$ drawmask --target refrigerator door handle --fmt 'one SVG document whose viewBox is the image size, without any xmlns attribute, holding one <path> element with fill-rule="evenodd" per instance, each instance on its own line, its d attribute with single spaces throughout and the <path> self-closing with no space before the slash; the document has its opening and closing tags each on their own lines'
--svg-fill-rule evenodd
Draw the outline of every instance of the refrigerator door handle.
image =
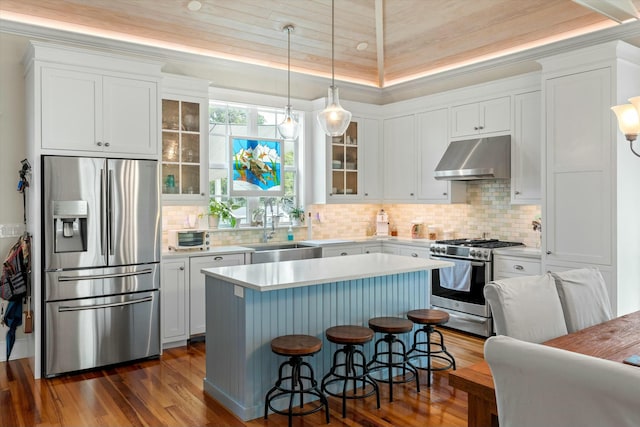
<svg viewBox="0 0 640 427">
<path fill-rule="evenodd" d="M 109 256 L 114 255 L 114 241 L 113 243 L 114 235 L 114 230 L 113 213 L 114 209 L 113 202 L 113 194 L 115 183 L 114 181 L 113 170 L 108 170 L 108 177 L 109 180 L 108 185 L 108 238 L 109 252 Z"/>
<path fill-rule="evenodd" d="M 151 296 L 143 298 L 124 302 L 113 303 L 107 304 L 99 304 L 87 306 L 59 306 L 58 312 L 82 311 L 85 310 L 99 309 L 129 305 L 152 301 L 154 297 Z"/>
<path fill-rule="evenodd" d="M 140 275 L 146 274 L 150 274 L 154 271 L 151 269 L 144 269 L 139 271 L 134 272 L 114 273 L 98 275 L 71 276 L 59 276 L 57 280 L 60 282 L 66 282 L 88 280 L 92 280 L 110 278 L 115 278 L 135 276 Z"/>
<path fill-rule="evenodd" d="M 104 216 L 105 214 L 105 169 L 101 169 L 100 182 L 100 237 L 100 253 L 103 257 L 105 253 L 106 235 L 106 225 Z"/>
</svg>

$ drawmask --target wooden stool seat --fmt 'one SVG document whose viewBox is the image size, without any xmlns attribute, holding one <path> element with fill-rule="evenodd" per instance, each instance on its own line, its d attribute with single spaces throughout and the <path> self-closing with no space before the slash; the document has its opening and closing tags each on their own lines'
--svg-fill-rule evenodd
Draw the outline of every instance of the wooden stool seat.
<svg viewBox="0 0 640 427">
<path fill-rule="evenodd" d="M 369 319 L 368 323 L 370 328 L 377 332 L 391 334 L 397 334 L 409 332 L 413 329 L 413 323 L 406 319 L 394 317 L 377 317 Z"/>
<path fill-rule="evenodd" d="M 279 336 L 271 341 L 271 348 L 274 353 L 285 356 L 303 356 L 315 354 L 322 348 L 322 341 L 315 337 L 307 335 L 286 335 L 284 336 Z"/>
<path fill-rule="evenodd" d="M 447 323 L 450 317 L 448 313 L 441 310 L 429 309 L 418 309 L 407 312 L 407 318 L 414 323 L 419 324 L 444 325 L 443 324 Z"/>
<path fill-rule="evenodd" d="M 326 336 L 329 341 L 338 344 L 363 344 L 372 340 L 375 332 L 369 328 L 355 325 L 342 325 L 328 328 L 326 331 Z"/>
</svg>

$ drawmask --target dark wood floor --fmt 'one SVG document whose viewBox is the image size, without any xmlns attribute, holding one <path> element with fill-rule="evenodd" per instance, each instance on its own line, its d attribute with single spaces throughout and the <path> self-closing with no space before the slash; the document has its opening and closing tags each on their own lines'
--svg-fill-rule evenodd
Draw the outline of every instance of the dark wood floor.
<svg viewBox="0 0 640 427">
<path fill-rule="evenodd" d="M 267 420 L 257 419 L 244 423 L 203 392 L 203 379 L 205 375 L 205 342 L 197 342 L 187 346 L 166 350 L 159 359 L 51 379 L 33 380 L 33 359 L 23 359 L 0 363 L 0 426 L 221 426 L 275 427 L 288 425 L 286 417 L 272 414 Z M 350 401 L 346 418 L 341 418 L 341 403 L 330 397 L 331 426 L 466 426 L 467 393 L 454 390 L 448 386 L 447 372 L 436 372 L 431 389 L 424 388 L 417 394 L 413 384 L 397 385 L 394 389 L 394 402 L 389 403 L 386 388 L 381 387 L 381 409 L 376 409 L 375 398 Z M 454 354 L 459 367 L 464 367 L 482 360 L 484 340 L 449 330 L 444 330 L 447 349 Z M 324 415 L 320 413 L 294 419 L 294 426 L 325 426 Z M 426 385 L 426 374 L 422 373 L 422 383 Z"/>
</svg>

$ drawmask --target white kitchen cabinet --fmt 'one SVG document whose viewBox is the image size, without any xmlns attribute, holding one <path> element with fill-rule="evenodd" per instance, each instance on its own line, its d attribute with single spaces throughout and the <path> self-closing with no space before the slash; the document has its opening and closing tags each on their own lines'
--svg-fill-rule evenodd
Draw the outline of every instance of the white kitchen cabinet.
<svg viewBox="0 0 640 427">
<path fill-rule="evenodd" d="M 383 251 L 382 243 L 376 243 L 374 244 L 364 244 L 363 247 L 363 253 L 367 254 L 370 253 L 382 253 Z"/>
<path fill-rule="evenodd" d="M 82 152 L 102 152 L 106 155 L 129 154 L 156 155 L 158 145 L 158 82 L 153 79 L 146 80 L 138 76 L 127 77 L 104 75 L 90 69 L 51 67 L 42 67 L 41 93 L 42 134 L 41 139 L 42 149 L 63 150 Z"/>
<path fill-rule="evenodd" d="M 412 257 L 417 258 L 429 258 L 430 254 L 429 248 L 406 246 L 408 247 L 401 247 L 399 251 L 399 255 Z"/>
<path fill-rule="evenodd" d="M 433 111 L 421 113 L 416 116 L 417 126 L 417 150 L 418 166 L 417 170 L 418 180 L 418 192 L 417 199 L 422 202 L 433 203 L 460 203 L 466 201 L 466 183 L 458 181 L 435 180 L 434 175 L 435 169 L 447 148 L 449 143 L 448 132 L 448 109 L 440 109 Z"/>
<path fill-rule="evenodd" d="M 316 138 L 322 141 L 314 150 L 314 167 L 319 173 L 319 179 L 313 181 L 313 197 L 314 203 L 380 203 L 382 194 L 380 167 L 380 120 L 363 117 L 353 117 L 349 126 L 343 135 L 336 137 L 328 137 L 317 127 L 316 132 Z"/>
<path fill-rule="evenodd" d="M 189 337 L 189 320 L 188 316 L 189 292 L 189 258 L 173 258 L 169 260 L 163 260 L 161 264 L 161 302 L 162 334 L 162 342 L 165 347 L 175 345 L 184 345 Z"/>
<path fill-rule="evenodd" d="M 163 78 L 162 109 L 162 150 L 161 155 L 163 192 L 163 202 L 185 203 L 190 202 L 205 202 L 209 199 L 208 176 L 208 116 L 208 81 L 204 80 L 165 74 Z"/>
<path fill-rule="evenodd" d="M 383 147 L 384 156 L 383 173 L 383 196 L 385 202 L 415 202 L 417 191 L 417 177 L 416 170 L 417 166 L 416 153 L 415 115 L 407 115 L 384 120 Z"/>
<path fill-rule="evenodd" d="M 541 275 L 541 261 L 531 258 L 525 257 L 498 255 L 494 255 L 493 276 L 494 280 L 516 277 L 535 275 Z"/>
<path fill-rule="evenodd" d="M 507 96 L 488 100 L 451 107 L 451 138 L 470 136 L 474 136 L 499 132 L 508 132 L 510 129 L 510 97 Z"/>
<path fill-rule="evenodd" d="M 245 264 L 245 253 L 236 253 L 234 254 L 221 254 L 209 256 L 198 256 L 190 258 L 189 298 L 189 335 L 205 334 L 206 330 L 205 286 L 205 275 L 200 271 L 204 268 L 211 268 L 224 266 L 241 265 Z"/>
<path fill-rule="evenodd" d="M 365 251 L 362 245 L 342 245 L 338 246 L 322 247 L 322 257 L 346 256 L 351 255 L 361 254 Z"/>
<path fill-rule="evenodd" d="M 514 95 L 514 128 L 511 146 L 511 204 L 541 204 L 541 182 L 542 178 L 541 165 L 542 138 L 541 111 L 541 94 L 539 90 L 526 93 Z"/>
<path fill-rule="evenodd" d="M 640 50 L 623 42 L 617 41 L 586 48 L 542 60 L 543 101 L 546 134 L 543 172 L 545 176 L 545 196 L 542 207 L 543 231 L 543 271 L 556 271 L 590 266 L 600 269 L 607 283 L 614 314 L 619 315 L 640 309 L 640 271 L 637 267 L 640 251 L 638 244 L 640 228 L 636 213 L 640 204 L 640 193 L 636 185 L 640 180 L 640 169 L 637 157 L 633 156 L 623 135 L 618 131 L 615 117 L 609 107 L 626 102 L 628 98 L 640 93 Z"/>
</svg>

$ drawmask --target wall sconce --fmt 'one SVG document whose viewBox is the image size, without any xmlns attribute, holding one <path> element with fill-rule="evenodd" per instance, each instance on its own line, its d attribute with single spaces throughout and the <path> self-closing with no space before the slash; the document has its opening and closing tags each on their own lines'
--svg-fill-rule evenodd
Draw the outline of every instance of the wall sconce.
<svg viewBox="0 0 640 427">
<path fill-rule="evenodd" d="M 626 139 L 629 141 L 631 150 L 636 156 L 640 157 L 640 153 L 634 150 L 633 144 L 640 132 L 640 95 L 629 99 L 631 104 L 618 105 L 611 108 L 614 112 L 616 114 L 620 131 L 624 134 Z"/>
</svg>

